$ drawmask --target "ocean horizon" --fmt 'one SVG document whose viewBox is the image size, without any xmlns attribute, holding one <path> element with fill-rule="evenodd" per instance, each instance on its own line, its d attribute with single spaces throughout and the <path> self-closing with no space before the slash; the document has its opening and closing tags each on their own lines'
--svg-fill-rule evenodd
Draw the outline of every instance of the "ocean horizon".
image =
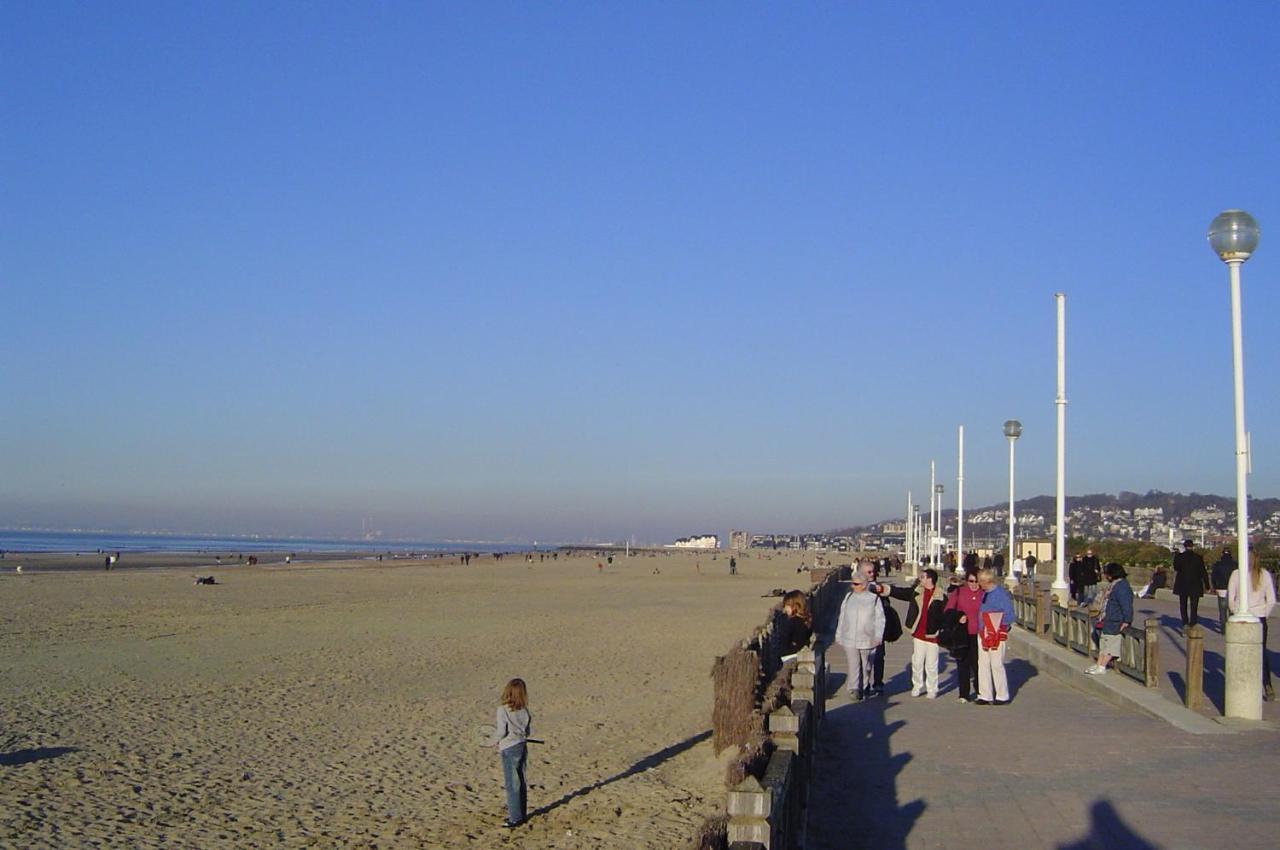
<svg viewBox="0 0 1280 850">
<path fill-rule="evenodd" d="M 373 554 L 384 552 L 522 552 L 554 549 L 557 544 L 539 544 L 463 541 L 359 540 L 320 538 L 303 538 L 94 531 L 93 532 L 0 530 L 0 551 L 15 553 L 83 553 L 103 551 L 111 552 L 236 553 L 282 552 L 299 553 L 367 552 Z"/>
</svg>

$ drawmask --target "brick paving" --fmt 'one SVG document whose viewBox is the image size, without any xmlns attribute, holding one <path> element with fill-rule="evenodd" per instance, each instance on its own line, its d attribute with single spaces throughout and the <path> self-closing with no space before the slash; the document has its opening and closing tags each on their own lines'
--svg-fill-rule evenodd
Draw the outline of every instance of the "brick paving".
<svg viewBox="0 0 1280 850">
<path fill-rule="evenodd" d="M 1014 701 L 1008 706 L 975 706 L 957 702 L 953 666 L 943 652 L 942 695 L 937 701 L 910 696 L 910 636 L 888 646 L 885 697 L 851 704 L 844 693 L 845 658 L 838 648 L 828 653 L 832 686 L 810 793 L 807 850 L 848 850 L 852 848 L 1061 848 L 1065 850 L 1168 848 L 1268 847 L 1280 845 L 1280 735 L 1273 731 L 1248 731 L 1218 735 L 1191 735 L 1143 714 L 1102 701 L 1038 670 L 1031 661 L 1013 658 L 1008 665 Z M 1167 602 L 1140 600 L 1156 616 L 1167 616 Z M 1168 651 L 1182 644 L 1169 635 Z M 1178 624 L 1177 601 L 1173 601 L 1173 624 Z"/>
</svg>

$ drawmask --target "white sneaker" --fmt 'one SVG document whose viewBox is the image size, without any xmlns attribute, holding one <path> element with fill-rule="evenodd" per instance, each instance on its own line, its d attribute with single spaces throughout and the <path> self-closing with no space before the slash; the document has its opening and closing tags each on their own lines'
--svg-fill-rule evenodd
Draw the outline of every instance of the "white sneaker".
<svg viewBox="0 0 1280 850">
<path fill-rule="evenodd" d="M 924 695 L 924 690 L 914 690 L 911 692 L 913 697 L 919 697 Z"/>
<path fill-rule="evenodd" d="M 1105 668 L 1094 665 L 1084 671 L 1086 674 L 1093 675 L 1105 675 L 1107 671 Z"/>
<path fill-rule="evenodd" d="M 938 694 L 936 693 L 929 693 L 926 695 L 927 699 L 933 700 L 938 698 Z"/>
</svg>

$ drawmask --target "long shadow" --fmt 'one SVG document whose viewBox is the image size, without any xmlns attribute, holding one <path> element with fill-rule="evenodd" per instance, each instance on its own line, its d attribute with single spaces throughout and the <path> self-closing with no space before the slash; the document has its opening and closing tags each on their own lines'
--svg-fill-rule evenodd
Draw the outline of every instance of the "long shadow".
<svg viewBox="0 0 1280 850">
<path fill-rule="evenodd" d="M 1104 798 L 1094 802 L 1090 808 L 1090 832 L 1076 842 L 1058 845 L 1056 850 L 1157 850 L 1158 845 L 1148 841 L 1138 834 L 1123 820 L 1110 802 Z"/>
<path fill-rule="evenodd" d="M 59 757 L 68 753 L 76 752 L 79 748 L 69 747 L 36 747 L 0 754 L 0 766 L 17 766 Z"/>
<path fill-rule="evenodd" d="M 531 812 L 528 817 L 543 815 L 579 797 L 598 789 L 655 767 L 695 746 L 711 737 L 713 730 L 706 730 L 642 758 L 621 772 L 570 792 L 556 800 Z"/>
<path fill-rule="evenodd" d="M 1225 668 L 1224 657 L 1220 653 L 1206 650 L 1203 654 L 1203 669 L 1202 686 L 1205 698 L 1209 700 L 1219 712 L 1225 714 Z"/>
<path fill-rule="evenodd" d="M 1032 679 L 1038 675 L 1038 668 L 1028 660 L 1017 658 L 1010 658 L 1006 655 L 1005 671 L 1011 699 L 1016 698 L 1018 691 Z"/>
<path fill-rule="evenodd" d="M 805 848 L 811 850 L 904 850 L 909 835 L 928 804 L 921 798 L 899 805 L 896 778 L 913 757 L 909 752 L 894 754 L 890 746 L 891 736 L 905 725 L 905 721 L 886 722 L 885 712 L 897 702 L 887 697 L 830 708 L 823 722 L 823 741 L 815 757 Z M 886 693 L 894 693 L 896 685 L 910 689 L 909 673 L 899 673 L 886 680 Z"/>
</svg>

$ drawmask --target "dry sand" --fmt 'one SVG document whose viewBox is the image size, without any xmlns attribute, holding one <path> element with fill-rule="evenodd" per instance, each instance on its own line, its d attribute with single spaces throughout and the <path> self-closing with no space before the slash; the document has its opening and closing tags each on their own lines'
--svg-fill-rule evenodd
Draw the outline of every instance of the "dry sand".
<svg viewBox="0 0 1280 850">
<path fill-rule="evenodd" d="M 761 597 L 774 587 L 801 587 L 797 555 L 739 558 L 739 577 L 728 577 L 726 556 L 685 554 L 620 558 L 599 574 L 595 558 L 575 557 L 527 565 L 520 555 L 472 562 L 355 562 L 216 569 L 221 585 L 194 586 L 189 569 L 1 575 L 0 847 L 380 847 L 679 848 L 702 817 L 723 805 L 722 764 L 709 749 L 710 663 L 735 640 L 747 636 L 776 600 Z M 530 746 L 530 822 L 514 832 L 500 828 L 504 813 L 499 758 L 476 743 L 476 728 L 491 721 L 501 685 L 513 675 L 527 679 L 539 746 Z"/>
</svg>

